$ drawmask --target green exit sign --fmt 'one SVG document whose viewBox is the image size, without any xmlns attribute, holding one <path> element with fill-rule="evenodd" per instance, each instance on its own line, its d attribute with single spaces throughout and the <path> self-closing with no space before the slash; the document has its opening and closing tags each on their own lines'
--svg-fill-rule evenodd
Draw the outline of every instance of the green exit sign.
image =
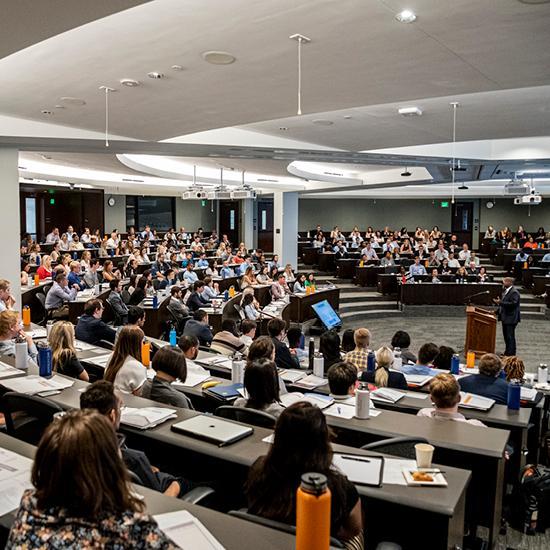
<svg viewBox="0 0 550 550">
<path fill-rule="evenodd" d="M 204 207 L 206 206 L 206 200 L 202 200 L 201 202 L 201 206 Z"/>
<path fill-rule="evenodd" d="M 447 201 L 441 201 L 441 207 L 444 208 L 448 208 L 449 206 L 449 202 Z"/>
<path fill-rule="evenodd" d="M 55 198 L 50 198 L 50 205 L 55 205 Z"/>
</svg>

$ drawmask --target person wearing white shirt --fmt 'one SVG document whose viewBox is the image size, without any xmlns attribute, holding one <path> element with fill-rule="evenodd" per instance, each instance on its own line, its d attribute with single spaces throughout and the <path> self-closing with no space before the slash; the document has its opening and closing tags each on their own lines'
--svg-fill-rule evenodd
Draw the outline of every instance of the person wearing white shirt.
<svg viewBox="0 0 550 550">
<path fill-rule="evenodd" d="M 470 254 L 470 263 L 473 262 L 474 262 L 476 267 L 479 267 L 480 265 L 480 260 L 477 256 L 475 252 L 476 251 L 471 251 Z"/>
<path fill-rule="evenodd" d="M 80 240 L 82 243 L 87 244 L 91 242 L 91 238 L 90 229 L 87 227 L 86 226 L 84 233 L 81 235 Z"/>
<path fill-rule="evenodd" d="M 449 259 L 449 252 L 444 248 L 444 244 L 440 243 L 438 246 L 437 250 L 435 252 L 435 256 L 438 262 L 442 262 L 445 259 Z"/>
<path fill-rule="evenodd" d="M 141 351 L 142 343 L 144 339 L 144 333 L 137 325 L 132 326 L 124 326 L 120 331 L 114 347 L 113 352 L 105 370 L 104 379 L 114 384 L 115 389 L 125 394 L 129 394 L 140 395 L 143 385 L 147 379 L 147 370 L 141 361 L 142 356 Z"/>
<path fill-rule="evenodd" d="M 372 246 L 369 242 L 364 249 L 361 250 L 361 255 L 362 257 L 366 257 L 367 260 L 378 260 L 378 256 L 376 252 L 372 247 Z"/>
<path fill-rule="evenodd" d="M 201 295 L 203 299 L 208 301 L 219 296 L 219 287 L 218 283 L 213 283 L 211 277 L 205 277 L 204 280 L 205 285 Z"/>
<path fill-rule="evenodd" d="M 51 244 L 58 242 L 60 239 L 59 233 L 59 229 L 57 228 L 53 228 L 51 232 L 47 235 L 46 239 L 46 243 Z"/>
<path fill-rule="evenodd" d="M 106 246 L 106 248 L 111 249 L 117 249 L 120 243 L 120 239 L 118 237 L 116 232 L 112 232 L 110 237 L 107 241 Z"/>
<path fill-rule="evenodd" d="M 60 251 L 69 251 L 70 247 L 70 243 L 68 237 L 66 233 L 64 233 L 61 237 L 61 238 L 58 242 Z"/>
<path fill-rule="evenodd" d="M 9 281 L 5 279 L 0 279 L 0 312 L 2 311 L 9 310 L 13 309 L 13 305 L 15 304 L 15 300 L 11 294 L 11 285 Z"/>
<path fill-rule="evenodd" d="M 459 259 L 460 260 L 466 263 L 469 263 L 471 254 L 467 243 L 464 243 L 461 250 L 458 255 Z"/>
<path fill-rule="evenodd" d="M 67 229 L 66 233 L 70 241 L 73 238 L 74 230 L 72 225 L 69 225 L 67 228 Z"/>
<path fill-rule="evenodd" d="M 455 258 L 453 253 L 452 252 L 449 256 L 448 261 L 448 267 L 451 268 L 458 268 L 461 266 L 460 265 L 459 261 Z"/>
<path fill-rule="evenodd" d="M 246 319 L 241 322 L 241 335 L 240 340 L 245 344 L 248 349 L 253 341 L 256 335 L 257 325 L 255 321 L 248 319 Z"/>
</svg>

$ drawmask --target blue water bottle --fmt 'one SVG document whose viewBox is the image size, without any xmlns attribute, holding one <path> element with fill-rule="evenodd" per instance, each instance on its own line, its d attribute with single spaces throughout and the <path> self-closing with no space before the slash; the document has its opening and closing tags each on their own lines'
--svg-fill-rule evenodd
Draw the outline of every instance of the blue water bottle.
<svg viewBox="0 0 550 550">
<path fill-rule="evenodd" d="M 113 257 L 115 252 L 115 250 L 111 248 L 109 252 L 111 257 Z"/>
<path fill-rule="evenodd" d="M 77 260 L 77 253 L 78 252 L 74 251 L 72 256 L 73 258 L 73 260 Z"/>
<path fill-rule="evenodd" d="M 177 344 L 177 336 L 176 331 L 174 327 L 172 327 L 169 334 L 169 338 L 170 346 L 171 346 L 175 347 Z"/>
<path fill-rule="evenodd" d="M 374 372 L 375 370 L 375 355 L 373 351 L 369 351 L 367 359 L 367 372 Z"/>
<path fill-rule="evenodd" d="M 229 293 L 227 289 L 226 289 L 224 293 L 224 301 L 228 301 L 229 297 Z"/>
<path fill-rule="evenodd" d="M 520 410 L 521 387 L 519 383 L 515 380 L 514 380 L 509 383 L 508 387 L 507 404 L 508 409 L 513 410 Z"/>
<path fill-rule="evenodd" d="M 451 361 L 451 371 L 450 369 L 451 374 L 458 375 L 459 373 L 459 368 L 460 364 L 459 355 L 457 354 L 453 354 Z"/>
<path fill-rule="evenodd" d="M 44 377 L 51 377 L 52 373 L 52 351 L 48 344 L 44 343 L 39 343 L 38 348 L 39 376 Z"/>
<path fill-rule="evenodd" d="M 158 297 L 156 293 L 155 294 L 153 297 L 152 304 L 154 309 L 157 309 L 158 307 Z"/>
</svg>

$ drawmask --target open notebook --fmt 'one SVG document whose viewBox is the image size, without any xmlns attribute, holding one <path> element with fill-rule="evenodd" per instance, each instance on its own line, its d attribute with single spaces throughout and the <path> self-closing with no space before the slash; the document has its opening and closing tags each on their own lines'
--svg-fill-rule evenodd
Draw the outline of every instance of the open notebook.
<svg viewBox="0 0 550 550">
<path fill-rule="evenodd" d="M 459 405 L 460 407 L 467 408 L 476 409 L 485 411 L 488 410 L 495 404 L 495 400 L 485 397 L 470 393 L 460 392 L 461 398 Z"/>
</svg>

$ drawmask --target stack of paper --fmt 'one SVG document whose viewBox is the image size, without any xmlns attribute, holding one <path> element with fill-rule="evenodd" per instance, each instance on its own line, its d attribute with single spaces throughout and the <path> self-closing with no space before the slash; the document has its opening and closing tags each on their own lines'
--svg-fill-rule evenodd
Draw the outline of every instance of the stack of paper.
<svg viewBox="0 0 550 550">
<path fill-rule="evenodd" d="M 168 420 L 176 417 L 176 410 L 167 408 L 153 407 L 138 408 L 124 407 L 121 412 L 121 423 L 130 426 L 141 429 L 147 429 L 152 428 Z"/>
<path fill-rule="evenodd" d="M 280 375 L 284 382 L 292 384 L 304 378 L 307 375 L 302 371 L 292 369 L 280 370 Z"/>
<path fill-rule="evenodd" d="M 16 368 L 1 361 L 0 362 L 0 378 L 4 378 L 13 376 L 18 375 L 22 375 L 23 371 Z"/>
<path fill-rule="evenodd" d="M 298 402 L 307 402 L 320 408 L 323 409 L 333 404 L 335 399 L 326 395 L 310 393 L 303 394 L 299 392 L 290 392 L 279 397 L 283 405 L 286 407 Z"/>
<path fill-rule="evenodd" d="M 87 362 L 105 369 L 107 368 L 107 365 L 110 359 L 112 354 L 110 353 L 106 353 L 108 354 L 93 356 L 84 360 L 83 361 Z"/>
<path fill-rule="evenodd" d="M 198 362 L 204 364 L 208 367 L 213 367 L 226 369 L 230 371 L 232 368 L 232 363 L 231 359 L 226 356 L 222 355 L 217 355 L 209 357 L 203 358 L 195 360 Z"/>
<path fill-rule="evenodd" d="M 467 408 L 483 410 L 488 410 L 495 404 L 495 400 L 477 395 L 469 393 L 464 392 L 460 392 L 461 398 L 459 405 L 460 407 Z"/>
<path fill-rule="evenodd" d="M 371 392 L 371 398 L 376 401 L 377 400 L 384 402 L 389 402 L 394 403 L 402 399 L 405 395 L 404 393 L 388 388 L 379 388 Z"/>
<path fill-rule="evenodd" d="M 312 374 L 301 379 L 294 384 L 297 386 L 302 387 L 308 389 L 313 389 L 327 384 L 327 380 L 324 378 L 318 377 Z"/>
<path fill-rule="evenodd" d="M 30 474 L 32 467 L 32 460 L 6 449 L 0 449 L 0 516 L 1 516 L 18 508 L 23 493 L 26 489 L 33 488 L 30 479 Z"/>
<path fill-rule="evenodd" d="M 533 388 L 531 388 L 521 387 L 521 400 L 533 402 L 535 399 L 537 394 L 537 390 Z"/>
<path fill-rule="evenodd" d="M 98 350 L 97 346 L 78 340 L 75 340 L 75 349 L 78 351 Z"/>
<path fill-rule="evenodd" d="M 26 334 L 30 336 L 34 339 L 44 338 L 47 336 L 47 332 L 46 328 L 40 327 L 36 327 L 29 331 L 25 331 Z"/>
<path fill-rule="evenodd" d="M 29 395 L 33 395 L 55 391 L 57 392 L 70 387 L 74 384 L 74 381 L 57 375 L 55 375 L 48 379 L 37 375 L 32 375 L 24 377 L 3 380 L 2 385 L 13 391 Z"/>
<path fill-rule="evenodd" d="M 177 546 L 183 550 L 226 550 L 199 520 L 186 510 L 179 510 L 181 511 L 171 512 L 153 516 L 160 528 Z"/>
<path fill-rule="evenodd" d="M 430 375 L 410 374 L 404 374 L 407 384 L 409 385 L 421 387 L 431 380 L 434 377 Z"/>
<path fill-rule="evenodd" d="M 186 378 L 184 382 L 177 380 L 172 383 L 173 386 L 178 387 L 193 387 L 197 385 L 202 383 L 211 378 L 210 374 L 207 372 L 202 373 L 188 370 Z"/>
</svg>

